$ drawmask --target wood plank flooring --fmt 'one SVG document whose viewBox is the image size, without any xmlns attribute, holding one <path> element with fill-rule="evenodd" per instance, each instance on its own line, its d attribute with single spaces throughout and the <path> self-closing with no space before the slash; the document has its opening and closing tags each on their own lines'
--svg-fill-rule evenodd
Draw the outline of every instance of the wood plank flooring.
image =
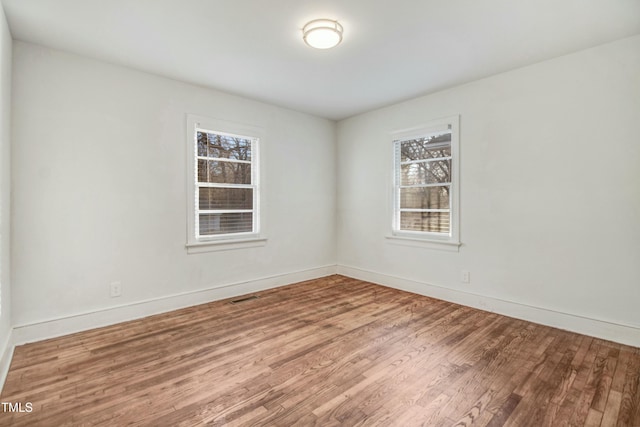
<svg viewBox="0 0 640 427">
<path fill-rule="evenodd" d="M 640 426 L 640 349 L 634 348 L 497 315 L 336 275 L 258 293 L 259 298 L 236 304 L 220 301 L 16 348 L 10 371 L 0 401 L 33 403 L 32 413 L 0 412 L 0 426 L 144 425 L 155 426 L 492 426 Z"/>
</svg>

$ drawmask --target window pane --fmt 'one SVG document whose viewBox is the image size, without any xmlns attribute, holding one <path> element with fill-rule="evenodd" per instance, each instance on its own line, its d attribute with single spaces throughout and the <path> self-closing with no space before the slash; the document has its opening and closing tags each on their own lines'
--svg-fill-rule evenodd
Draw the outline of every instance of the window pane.
<svg viewBox="0 0 640 427">
<path fill-rule="evenodd" d="M 199 188 L 199 209 L 204 210 L 223 209 L 221 210 L 234 209 L 253 209 L 253 189 L 237 188 Z"/>
<path fill-rule="evenodd" d="M 251 164 L 219 161 L 214 161 L 208 160 L 208 182 L 215 183 L 247 184 L 251 183 Z"/>
<path fill-rule="evenodd" d="M 406 164 L 401 166 L 401 185 L 431 184 L 438 183 L 449 183 L 451 180 L 451 160 L 438 160 L 440 161 L 423 162 Z"/>
<path fill-rule="evenodd" d="M 400 212 L 400 229 L 408 231 L 417 231 L 443 233 L 449 233 L 450 225 L 450 214 L 447 212 Z"/>
<path fill-rule="evenodd" d="M 207 156 L 207 145 L 208 143 L 207 138 L 207 134 L 202 132 L 197 132 L 197 155 L 200 156 Z"/>
<path fill-rule="evenodd" d="M 208 172 L 207 167 L 207 162 L 208 161 L 199 159 L 197 160 L 198 168 L 198 182 L 207 182 L 207 176 Z"/>
<path fill-rule="evenodd" d="M 447 186 L 437 187 L 409 188 L 402 188 L 400 191 L 400 208 L 405 209 L 450 209 L 449 187 Z"/>
<path fill-rule="evenodd" d="M 401 144 L 401 162 L 408 161 L 432 158 L 449 157 L 451 156 L 451 132 L 431 136 L 430 137 L 404 141 Z"/>
<path fill-rule="evenodd" d="M 251 161 L 251 139 L 222 135 L 211 133 L 198 132 L 198 155 L 202 156 L 206 156 L 214 158 L 224 158 Z M 201 139 L 204 145 L 201 152 Z"/>
<path fill-rule="evenodd" d="M 198 159 L 198 182 L 220 183 L 237 184 L 251 184 L 251 164 L 209 160 Z"/>
<path fill-rule="evenodd" d="M 249 232 L 253 231 L 253 213 L 226 213 L 222 214 L 199 214 L 199 235 L 211 235 L 231 233 Z"/>
</svg>

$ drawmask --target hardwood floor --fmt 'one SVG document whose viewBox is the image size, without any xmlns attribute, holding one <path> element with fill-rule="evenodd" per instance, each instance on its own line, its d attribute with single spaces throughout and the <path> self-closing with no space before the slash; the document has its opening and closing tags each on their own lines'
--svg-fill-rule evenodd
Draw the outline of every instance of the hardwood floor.
<svg viewBox="0 0 640 427">
<path fill-rule="evenodd" d="M 340 276 L 333 276 L 258 293 L 259 298 L 236 304 L 220 301 L 16 348 L 10 371 L 0 401 L 33 403 L 32 413 L 0 413 L 1 426 L 132 425 L 171 426 L 213 425 L 318 426 L 564 426 L 640 426 L 640 350 L 610 342 L 497 315 Z"/>
</svg>

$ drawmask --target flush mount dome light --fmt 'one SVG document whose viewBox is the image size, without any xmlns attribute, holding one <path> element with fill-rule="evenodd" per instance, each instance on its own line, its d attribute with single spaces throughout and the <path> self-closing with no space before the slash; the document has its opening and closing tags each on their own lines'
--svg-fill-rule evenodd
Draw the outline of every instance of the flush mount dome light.
<svg viewBox="0 0 640 427">
<path fill-rule="evenodd" d="M 319 49 L 328 49 L 334 47 L 340 43 L 342 39 L 343 27 L 336 20 L 322 19 L 318 19 L 308 22 L 303 28 L 303 39 L 308 46 Z"/>
</svg>

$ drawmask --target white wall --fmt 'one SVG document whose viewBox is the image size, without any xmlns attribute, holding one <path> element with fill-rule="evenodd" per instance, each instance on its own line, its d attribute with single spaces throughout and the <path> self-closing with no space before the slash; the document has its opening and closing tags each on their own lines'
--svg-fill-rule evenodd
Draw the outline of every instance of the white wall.
<svg viewBox="0 0 640 427">
<path fill-rule="evenodd" d="M 12 58 L 12 40 L 2 7 L 0 4 L 0 302 L 0 384 L 4 373 L 4 369 L 9 367 L 4 365 L 8 358 L 3 358 L 5 351 L 9 351 L 9 338 L 11 330 L 11 285 L 10 262 L 10 198 L 11 187 L 10 158 L 11 154 L 10 150 L 11 84 Z"/>
<path fill-rule="evenodd" d="M 415 291 L 469 303 L 489 310 L 504 311 L 504 303 L 542 308 L 535 320 L 573 329 L 568 325 L 548 319 L 556 312 L 640 328 L 640 91 L 640 35 L 492 77 L 351 118 L 338 124 L 338 263 L 344 267 L 340 271 L 388 283 L 404 283 Z M 457 253 L 397 245 L 388 241 L 391 170 L 389 131 L 412 127 L 452 113 L 461 115 L 461 250 Z M 471 284 L 460 283 L 460 272 L 464 269 L 471 271 Z"/>
<path fill-rule="evenodd" d="M 14 45 L 13 120 L 13 323 L 17 326 L 183 293 L 335 265 L 335 125 L 331 121 L 215 91 L 17 41 Z M 261 152 L 266 175 L 266 226 L 268 241 L 264 247 L 188 255 L 186 251 L 186 182 L 185 117 L 187 113 L 262 127 L 266 134 Z M 123 296 L 115 299 L 109 298 L 109 282 L 121 280 Z"/>
</svg>

